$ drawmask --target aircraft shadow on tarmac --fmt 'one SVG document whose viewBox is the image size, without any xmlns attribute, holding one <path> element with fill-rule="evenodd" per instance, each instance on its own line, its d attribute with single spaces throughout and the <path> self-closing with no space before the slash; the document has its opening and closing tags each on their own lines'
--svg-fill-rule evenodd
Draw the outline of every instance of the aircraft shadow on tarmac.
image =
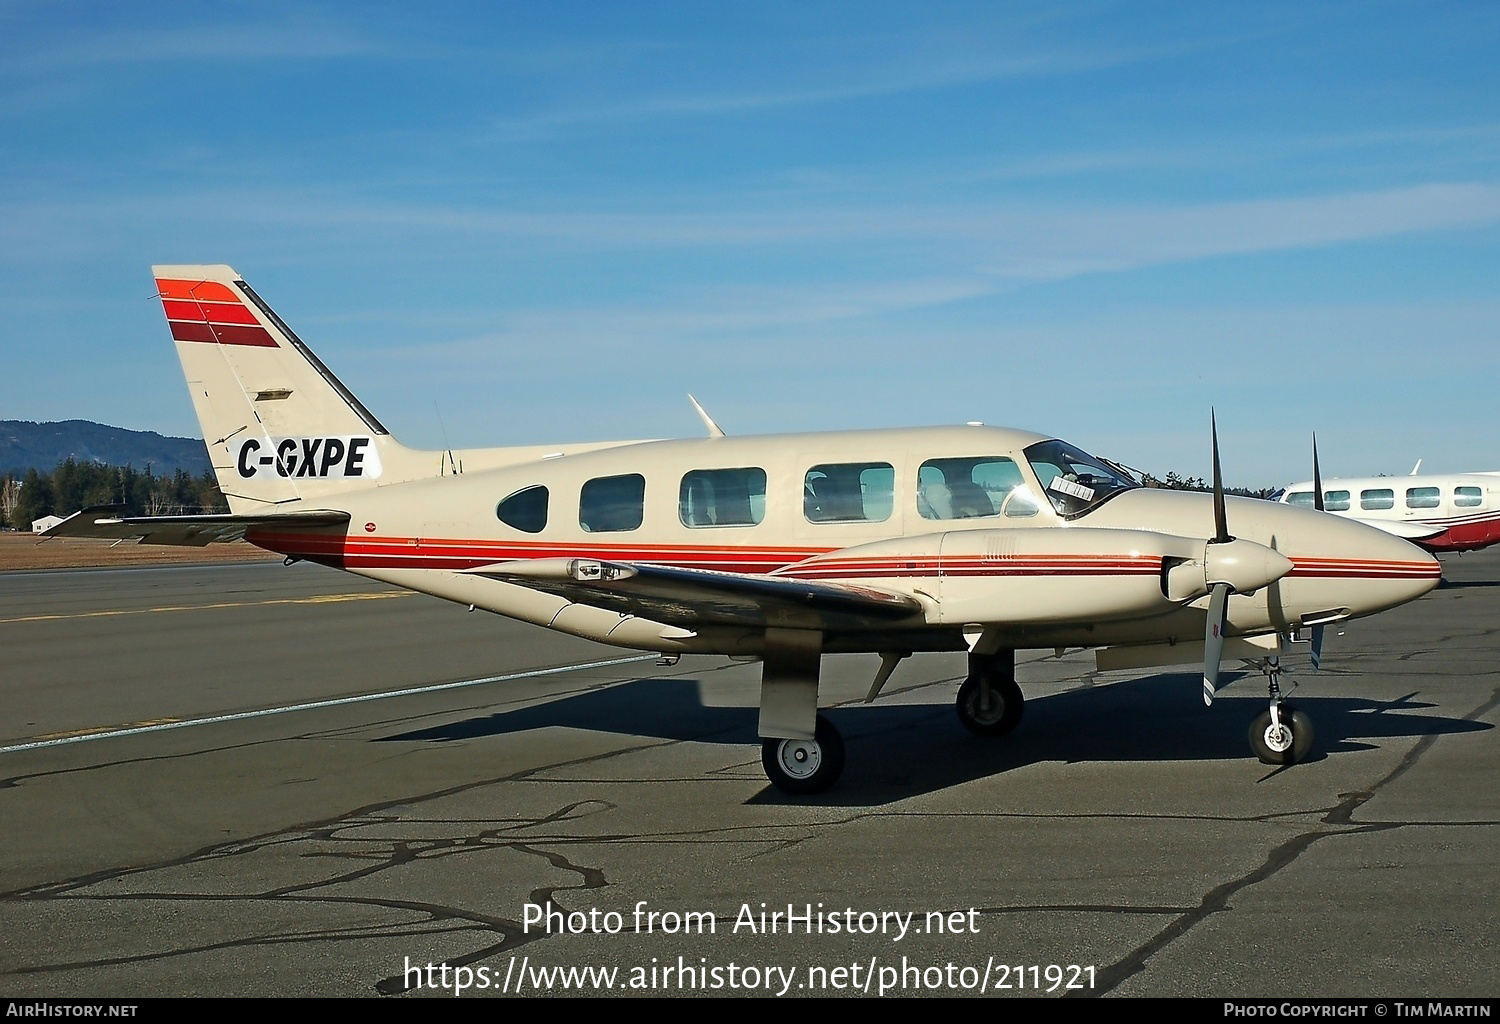
<svg viewBox="0 0 1500 1024">
<path fill-rule="evenodd" d="M 1045 762 L 1128 762 L 1249 759 L 1248 723 L 1267 706 L 1260 675 L 1248 676 L 1237 687 L 1243 695 L 1221 694 L 1210 709 L 1201 705 L 1196 676 L 1158 675 L 1130 682 L 1028 698 L 1023 720 L 1015 732 L 1000 739 L 973 737 L 959 723 L 951 705 L 853 705 L 824 710 L 843 732 L 847 753 L 845 774 L 830 793 L 791 799 L 768 787 L 753 802 L 852 805 L 887 802 Z M 524 708 L 384 737 L 381 741 L 440 742 L 497 737 L 548 727 L 564 727 L 624 735 L 758 748 L 756 708 L 704 707 L 694 678 L 644 679 Z M 1488 724 L 1420 713 L 1433 707 L 1412 693 L 1392 701 L 1337 696 L 1292 699 L 1313 719 L 1316 736 L 1309 762 L 1337 753 L 1373 749 L 1381 740 L 1453 734 L 1490 729 Z"/>
<path fill-rule="evenodd" d="M 1483 580 L 1453 581 L 1445 578 L 1439 581 L 1437 589 L 1444 590 L 1500 587 L 1500 580 Z"/>
</svg>

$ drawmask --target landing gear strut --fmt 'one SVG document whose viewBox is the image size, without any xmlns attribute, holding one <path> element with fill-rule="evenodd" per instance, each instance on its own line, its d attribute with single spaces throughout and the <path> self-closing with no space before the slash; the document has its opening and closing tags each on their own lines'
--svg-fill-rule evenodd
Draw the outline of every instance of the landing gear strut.
<svg viewBox="0 0 1500 1024">
<path fill-rule="evenodd" d="M 1002 736 L 1012 731 L 1021 719 L 1024 708 L 1024 697 L 1015 680 L 1015 652 L 1011 649 L 1003 649 L 991 654 L 969 653 L 969 675 L 959 689 L 956 705 L 957 714 L 964 727 L 977 735 L 992 737 Z"/>
<path fill-rule="evenodd" d="M 1270 708 L 1255 718 L 1248 729 L 1251 749 L 1262 763 L 1273 765 L 1290 765 L 1303 761 L 1311 751 L 1314 735 L 1311 719 L 1284 699 L 1278 682 L 1282 672 L 1277 655 L 1271 655 L 1261 667 L 1268 678 Z"/>
<path fill-rule="evenodd" d="M 823 634 L 812 630 L 772 627 L 766 630 L 763 663 L 759 732 L 762 739 L 762 763 L 769 782 L 787 794 L 810 794 L 825 791 L 837 781 L 844 767 L 844 744 L 836 727 L 816 710 Z"/>
</svg>

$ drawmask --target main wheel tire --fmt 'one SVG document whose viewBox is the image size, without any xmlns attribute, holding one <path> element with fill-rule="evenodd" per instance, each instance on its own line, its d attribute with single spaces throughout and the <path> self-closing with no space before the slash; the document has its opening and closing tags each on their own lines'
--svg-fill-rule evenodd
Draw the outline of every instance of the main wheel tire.
<svg viewBox="0 0 1500 1024">
<path fill-rule="evenodd" d="M 845 758 L 843 741 L 836 727 L 820 714 L 816 720 L 814 739 L 763 739 L 762 758 L 763 767 L 771 784 L 788 794 L 805 794 L 821 792 L 832 786 L 841 775 Z"/>
<path fill-rule="evenodd" d="M 1276 729 L 1272 727 L 1269 708 L 1254 719 L 1248 731 L 1251 748 L 1261 762 L 1273 765 L 1291 765 L 1303 761 L 1311 751 L 1314 735 L 1310 718 L 1289 704 L 1282 704 L 1279 711 L 1280 727 Z"/>
<path fill-rule="evenodd" d="M 979 678 L 971 675 L 961 686 L 957 696 L 956 709 L 961 722 L 970 731 L 978 735 L 990 737 L 1002 736 L 1013 730 L 1021 719 L 1024 708 L 1024 697 L 1018 685 L 1012 680 L 992 681 L 989 687 L 990 707 L 981 707 L 983 695 Z"/>
</svg>

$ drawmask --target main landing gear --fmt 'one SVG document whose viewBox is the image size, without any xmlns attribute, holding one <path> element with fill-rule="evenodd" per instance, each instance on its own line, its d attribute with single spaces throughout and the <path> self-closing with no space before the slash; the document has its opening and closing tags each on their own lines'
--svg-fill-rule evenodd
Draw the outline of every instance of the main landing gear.
<svg viewBox="0 0 1500 1024">
<path fill-rule="evenodd" d="M 844 744 L 836 727 L 816 710 L 823 637 L 820 631 L 777 627 L 766 629 L 762 676 L 759 730 L 762 741 L 762 764 L 769 782 L 787 794 L 810 794 L 825 791 L 837 781 L 844 767 Z"/>
<path fill-rule="evenodd" d="M 839 730 L 825 717 L 815 712 L 822 637 L 809 631 L 775 629 L 767 631 L 768 643 L 764 660 L 761 707 L 762 764 L 769 782 L 784 793 L 800 795 L 824 792 L 836 783 L 844 767 L 845 749 Z M 973 733 L 988 737 L 1001 737 L 1014 729 L 1023 715 L 1024 698 L 1015 678 L 1015 650 L 1001 649 L 988 653 L 970 652 L 968 677 L 960 687 L 955 708 L 961 723 Z M 866 701 L 873 700 L 905 653 L 886 654 Z"/>
<path fill-rule="evenodd" d="M 1013 730 L 1021 719 L 1024 708 L 1024 697 L 1015 679 L 1015 650 L 1003 649 L 991 654 L 969 653 L 969 675 L 958 691 L 956 710 L 961 723 L 974 734 L 989 737 L 1003 736 Z"/>
<path fill-rule="evenodd" d="M 1279 679 L 1282 672 L 1277 655 L 1271 655 L 1260 667 L 1268 679 L 1270 706 L 1253 720 L 1249 729 L 1249 740 L 1251 748 L 1261 762 L 1270 765 L 1292 765 L 1305 759 L 1312 749 L 1314 733 L 1310 718 L 1285 700 L 1280 690 Z"/>
</svg>

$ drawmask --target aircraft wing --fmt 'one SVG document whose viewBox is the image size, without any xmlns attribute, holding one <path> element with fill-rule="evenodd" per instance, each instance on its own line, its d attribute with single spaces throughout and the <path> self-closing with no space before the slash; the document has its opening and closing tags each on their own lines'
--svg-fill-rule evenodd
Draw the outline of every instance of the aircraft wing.
<svg viewBox="0 0 1500 1024">
<path fill-rule="evenodd" d="M 1355 521 L 1381 530 L 1387 533 L 1409 540 L 1418 540 L 1435 536 L 1445 531 L 1445 526 L 1427 523 L 1369 519 L 1356 519 Z"/>
<path fill-rule="evenodd" d="M 113 506 L 97 506 L 84 509 L 44 532 L 42 538 L 72 538 L 105 539 L 185 546 L 205 546 L 210 543 L 237 541 L 251 528 L 309 528 L 341 525 L 349 521 L 349 513 L 337 511 L 315 511 L 260 515 L 211 514 L 132 517 L 119 516 L 120 508 Z"/>
<path fill-rule="evenodd" d="M 549 593 L 569 600 L 686 628 L 714 624 L 820 629 L 850 629 L 865 628 L 923 616 L 921 602 L 911 596 L 868 587 L 788 579 L 784 577 L 672 567 L 646 563 L 605 561 L 585 558 L 550 558 L 499 563 L 472 569 L 467 572 Z"/>
</svg>

